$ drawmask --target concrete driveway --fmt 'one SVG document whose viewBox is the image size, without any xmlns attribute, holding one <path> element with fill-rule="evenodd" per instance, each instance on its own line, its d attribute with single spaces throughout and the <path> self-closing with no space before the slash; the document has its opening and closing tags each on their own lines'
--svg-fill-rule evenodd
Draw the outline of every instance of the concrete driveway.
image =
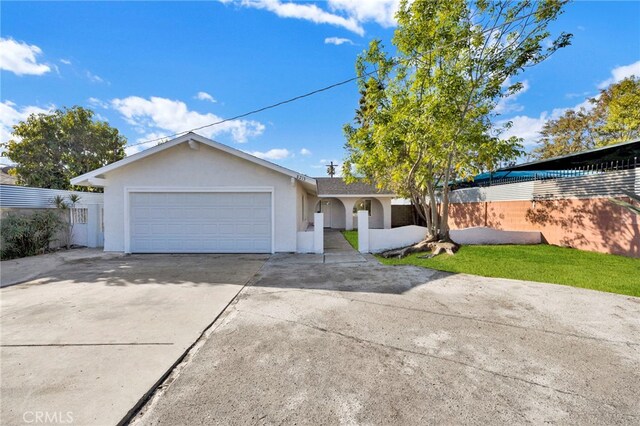
<svg viewBox="0 0 640 426">
<path fill-rule="evenodd" d="M 520 424 L 524 423 L 599 424 L 640 424 L 640 299 L 555 285 L 447 274 L 414 267 L 387 267 L 372 263 L 322 264 L 312 256 L 273 256 L 261 270 L 259 279 L 244 290 L 216 324 L 215 329 L 165 383 L 133 421 L 137 424 L 170 425 L 183 424 Z"/>
<path fill-rule="evenodd" d="M 260 255 L 136 255 L 112 259 L 97 259 L 68 262 L 36 280 L 6 288 L 0 289 L 1 360 L 1 424 L 48 423 L 70 423 L 86 425 L 112 425 L 118 423 L 197 339 L 264 263 L 268 256 Z"/>
</svg>

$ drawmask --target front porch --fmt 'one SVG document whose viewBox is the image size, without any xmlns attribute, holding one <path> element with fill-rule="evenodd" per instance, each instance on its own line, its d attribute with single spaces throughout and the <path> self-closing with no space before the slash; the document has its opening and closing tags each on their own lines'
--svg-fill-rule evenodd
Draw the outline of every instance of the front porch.
<svg viewBox="0 0 640 426">
<path fill-rule="evenodd" d="M 365 210 L 369 212 L 369 227 L 373 229 L 391 229 L 391 201 L 392 197 L 388 196 L 372 197 L 320 197 L 316 204 L 314 212 L 324 213 L 324 228 L 351 230 L 358 228 L 357 221 L 357 212 L 361 210 Z"/>
</svg>

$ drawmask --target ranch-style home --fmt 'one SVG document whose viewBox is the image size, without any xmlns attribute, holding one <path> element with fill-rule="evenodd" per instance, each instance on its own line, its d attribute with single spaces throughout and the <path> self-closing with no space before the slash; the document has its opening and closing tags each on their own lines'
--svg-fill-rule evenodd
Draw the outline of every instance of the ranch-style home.
<svg viewBox="0 0 640 426">
<path fill-rule="evenodd" d="M 323 222 L 323 227 L 352 230 L 356 225 L 356 210 L 368 210 L 370 228 L 391 228 L 391 199 L 395 196 L 363 183 L 347 184 L 340 178 L 312 178 L 193 133 L 182 136 L 72 179 L 71 184 L 104 188 L 104 250 L 129 253 L 261 253 L 318 251 L 311 239 L 315 220 Z"/>
</svg>

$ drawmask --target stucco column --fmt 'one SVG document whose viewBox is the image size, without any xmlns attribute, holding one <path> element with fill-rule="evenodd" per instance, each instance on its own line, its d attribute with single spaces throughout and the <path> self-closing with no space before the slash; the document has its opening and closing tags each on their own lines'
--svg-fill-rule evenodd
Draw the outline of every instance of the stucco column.
<svg viewBox="0 0 640 426">
<path fill-rule="evenodd" d="M 314 240 L 313 249 L 316 254 L 322 254 L 324 251 L 324 213 L 314 213 L 314 229 L 313 234 Z"/>
<path fill-rule="evenodd" d="M 353 208 L 357 200 L 354 198 L 337 198 L 343 203 L 345 210 L 345 230 L 354 230 L 353 223 Z"/>
<path fill-rule="evenodd" d="M 383 209 L 383 228 L 386 229 L 391 229 L 391 217 L 392 213 L 391 202 L 391 198 L 381 198 L 379 200 L 382 205 Z"/>
<path fill-rule="evenodd" d="M 358 212 L 358 250 L 362 253 L 368 253 L 369 251 L 370 234 L 369 233 L 369 212 L 365 210 L 362 210 Z"/>
</svg>

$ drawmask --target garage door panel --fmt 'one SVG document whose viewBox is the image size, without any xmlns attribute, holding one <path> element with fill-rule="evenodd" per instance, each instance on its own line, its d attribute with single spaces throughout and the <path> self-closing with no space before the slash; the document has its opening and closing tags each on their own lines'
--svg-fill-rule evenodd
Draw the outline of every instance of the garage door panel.
<svg viewBox="0 0 640 426">
<path fill-rule="evenodd" d="M 195 193 L 131 193 L 130 198 L 130 225 L 131 241 L 130 248 L 132 252 L 221 252 L 271 252 L 272 244 L 271 193 Z"/>
</svg>

